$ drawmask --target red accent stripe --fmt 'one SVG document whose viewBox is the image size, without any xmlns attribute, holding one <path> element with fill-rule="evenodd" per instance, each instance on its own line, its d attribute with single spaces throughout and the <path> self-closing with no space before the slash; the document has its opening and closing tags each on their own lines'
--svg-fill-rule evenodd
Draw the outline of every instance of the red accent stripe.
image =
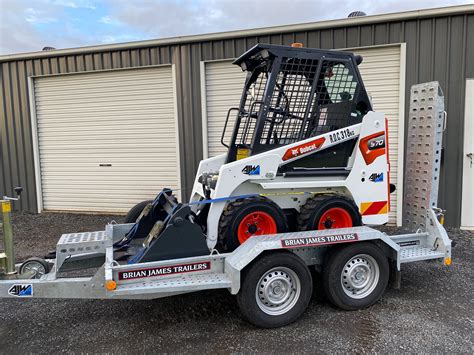
<svg viewBox="0 0 474 355">
<path fill-rule="evenodd" d="M 369 207 L 363 214 L 364 215 L 373 215 L 378 214 L 378 213 L 387 203 L 387 201 L 375 201 L 377 202 L 373 202 Z"/>
</svg>

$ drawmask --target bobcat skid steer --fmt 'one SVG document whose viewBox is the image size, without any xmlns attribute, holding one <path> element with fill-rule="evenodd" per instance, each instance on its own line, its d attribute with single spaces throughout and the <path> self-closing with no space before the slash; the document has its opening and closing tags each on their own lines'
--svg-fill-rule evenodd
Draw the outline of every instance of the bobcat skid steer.
<svg viewBox="0 0 474 355">
<path fill-rule="evenodd" d="M 222 144 L 228 148 L 227 153 L 200 161 L 189 204 L 179 204 L 168 189 L 163 190 L 154 201 L 144 201 L 130 210 L 126 222 L 137 223 L 122 241 L 116 244 L 133 263 L 209 254 L 213 250 L 231 252 L 251 237 L 285 232 L 345 228 L 363 225 L 382 225 L 388 221 L 390 191 L 395 189 L 389 182 L 387 123 L 384 113 L 374 113 L 357 66 L 363 59 L 350 53 L 297 47 L 258 44 L 233 62 L 248 73 L 239 106 L 229 109 L 221 139 Z M 139 240 L 139 251 L 131 247 L 133 240 Z M 232 122 L 233 130 L 229 141 L 226 132 Z M 140 245 L 146 237 L 145 248 Z"/>
</svg>

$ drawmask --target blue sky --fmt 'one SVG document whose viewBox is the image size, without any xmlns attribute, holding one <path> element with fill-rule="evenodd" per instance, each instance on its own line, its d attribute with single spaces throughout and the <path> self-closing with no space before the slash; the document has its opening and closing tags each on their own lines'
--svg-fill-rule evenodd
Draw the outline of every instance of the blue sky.
<svg viewBox="0 0 474 355">
<path fill-rule="evenodd" d="M 435 7 L 474 3 L 474 0 L 410 0 L 385 0 L 381 1 L 355 0 L 337 1 L 331 0 L 169 0 L 0 0 L 0 54 L 37 51 L 46 46 L 65 48 L 167 37 L 289 24 L 343 18 L 356 9 L 364 11 L 369 15 Z"/>
</svg>

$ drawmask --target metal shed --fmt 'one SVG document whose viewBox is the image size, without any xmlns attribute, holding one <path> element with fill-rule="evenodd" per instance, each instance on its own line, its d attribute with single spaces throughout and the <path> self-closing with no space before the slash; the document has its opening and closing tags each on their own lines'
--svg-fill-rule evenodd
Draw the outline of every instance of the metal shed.
<svg viewBox="0 0 474 355">
<path fill-rule="evenodd" d="M 18 208 L 34 212 L 44 210 L 89 210 L 121 212 L 124 208 L 112 208 L 118 196 L 129 204 L 146 196 L 161 186 L 159 181 L 153 182 L 151 176 L 162 173 L 168 185 L 181 186 L 183 198 L 188 195 L 199 160 L 217 149 L 212 138 L 218 130 L 219 104 L 235 96 L 240 73 L 229 65 L 230 60 L 257 43 L 288 44 L 302 42 L 309 47 L 353 50 L 366 56 L 367 72 L 363 73 L 365 81 L 373 81 L 375 108 L 383 88 L 399 86 L 396 103 L 385 100 L 386 109 L 395 111 L 392 129 L 403 129 L 404 133 L 392 138 L 398 145 L 399 152 L 392 158 L 398 175 L 403 178 L 403 146 L 408 110 L 409 88 L 414 83 L 438 80 L 445 92 L 449 124 L 446 133 L 441 175 L 440 206 L 448 211 L 446 221 L 449 226 L 461 226 L 461 207 L 463 203 L 463 166 L 467 167 L 463 143 L 465 108 L 469 100 L 466 82 L 474 74 L 474 20 L 474 5 L 460 6 L 303 24 L 202 35 L 1 56 L 0 147 L 0 193 L 10 193 L 15 185 L 24 185 L 26 192 Z M 64 145 L 82 147 L 83 134 L 91 128 L 81 128 L 80 124 L 88 121 L 87 111 L 107 103 L 114 107 L 113 97 L 128 109 L 117 116 L 107 111 L 113 119 L 93 123 L 101 127 L 95 137 L 98 141 L 122 142 L 115 151 L 118 158 L 128 154 L 150 155 L 150 160 L 142 159 L 142 166 L 154 161 L 167 169 L 151 170 L 150 178 L 129 160 L 92 161 L 97 174 L 101 175 L 111 166 L 123 165 L 122 174 L 130 174 L 130 181 L 140 175 L 143 179 L 118 188 L 106 183 L 96 191 L 91 190 L 89 200 L 68 193 L 72 187 L 82 186 L 79 191 L 90 189 L 101 181 L 88 182 L 92 174 L 81 177 L 76 170 L 82 168 L 75 163 L 68 168 L 75 173 L 76 180 L 69 179 L 67 158 L 57 158 Z M 144 131 L 103 134 L 122 123 L 127 131 L 132 126 L 125 121 L 140 109 L 155 122 Z M 150 147 L 143 145 L 145 152 L 120 150 L 141 137 L 146 141 L 165 138 Z M 127 87 L 121 85 L 123 77 L 128 77 L 132 95 L 119 96 Z M 65 125 L 62 130 L 65 134 L 55 135 L 60 126 L 48 127 L 62 119 Z M 160 99 L 154 104 L 147 97 L 154 89 Z M 84 154 L 78 163 L 87 164 L 92 154 Z M 101 199 L 105 201 L 99 207 L 90 203 L 91 198 Z M 158 108 L 167 110 L 161 121 L 156 115 Z M 219 79 L 229 93 L 227 98 L 219 85 Z M 66 115 L 63 108 L 82 114 Z M 391 65 L 379 67 L 390 57 Z M 160 132 L 156 137 L 151 133 L 155 129 Z M 385 93 L 393 99 L 394 91 Z M 65 91 L 56 89 L 63 84 Z M 82 95 L 80 100 L 73 100 L 78 95 Z"/>
</svg>

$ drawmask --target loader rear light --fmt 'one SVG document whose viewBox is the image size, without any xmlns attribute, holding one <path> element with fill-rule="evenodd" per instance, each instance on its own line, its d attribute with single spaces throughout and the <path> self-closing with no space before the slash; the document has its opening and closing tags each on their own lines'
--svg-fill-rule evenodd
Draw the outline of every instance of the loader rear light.
<svg viewBox="0 0 474 355">
<path fill-rule="evenodd" d="M 451 257 L 446 257 L 444 260 L 444 265 L 449 266 L 452 264 L 452 260 Z"/>
<path fill-rule="evenodd" d="M 111 291 L 115 290 L 117 286 L 117 283 L 113 280 L 108 280 L 105 282 L 105 286 L 106 290 Z"/>
</svg>

